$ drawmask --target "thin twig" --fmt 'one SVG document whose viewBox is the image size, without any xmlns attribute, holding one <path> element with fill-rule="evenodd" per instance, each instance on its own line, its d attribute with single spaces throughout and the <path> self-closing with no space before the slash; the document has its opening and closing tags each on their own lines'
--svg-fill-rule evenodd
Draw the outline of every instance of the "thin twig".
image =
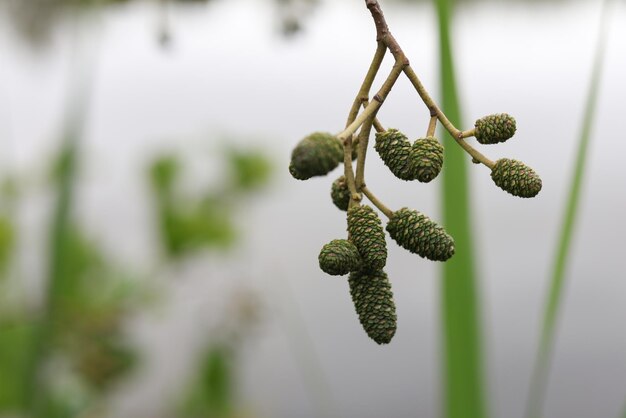
<svg viewBox="0 0 626 418">
<path fill-rule="evenodd" d="M 351 135 L 343 142 L 344 146 L 344 174 L 346 181 L 347 185 L 351 195 L 349 203 L 349 207 L 353 206 L 361 201 L 361 196 L 357 192 L 355 185 L 354 173 L 352 165 L 352 137 Z"/>
<path fill-rule="evenodd" d="M 426 137 L 433 137 L 435 134 L 435 132 L 437 124 L 437 120 L 438 120 L 436 115 L 432 116 L 431 117 L 426 134 Z"/>
<path fill-rule="evenodd" d="M 473 159 L 483 164 L 489 168 L 493 169 L 495 162 L 491 160 L 470 145 L 463 139 L 459 137 L 454 138 L 458 144 L 470 155 L 471 155 Z"/>
<path fill-rule="evenodd" d="M 370 201 L 375 206 L 389 218 L 393 216 L 394 212 L 386 206 L 368 189 L 366 185 L 363 185 L 361 189 L 363 193 Z"/>
<path fill-rule="evenodd" d="M 381 133 L 385 131 L 385 129 L 378 119 L 376 118 L 374 118 L 373 123 L 373 125 L 376 131 Z"/>
<path fill-rule="evenodd" d="M 378 119 L 379 118 L 374 117 L 373 122 L 373 126 L 377 132 L 385 132 L 386 130 L 382 124 Z M 370 103 L 368 102 L 370 101 L 366 100 L 362 103 L 364 108 Z"/>
<path fill-rule="evenodd" d="M 374 80 L 379 70 L 385 55 L 387 47 L 383 42 L 378 42 L 376 51 L 369 68 L 364 80 L 354 101 L 350 111 L 346 125 L 347 128 L 356 118 L 362 103 L 368 101 L 369 97 L 369 93 Z"/>
<path fill-rule="evenodd" d="M 359 135 L 359 142 L 357 156 L 357 164 L 355 182 L 356 191 L 360 191 L 363 186 L 364 182 L 364 176 L 365 162 L 368 143 L 374 117 L 376 117 L 373 114 L 362 126 Z"/>
<path fill-rule="evenodd" d="M 490 168 L 492 168 L 494 163 L 463 140 L 465 138 L 464 133 L 453 125 L 429 94 L 412 68 L 400 46 L 390 32 L 383 13 L 377 0 L 365 0 L 366 5 L 371 12 L 377 31 L 377 41 L 385 43 L 397 61 L 401 61 L 405 63 L 403 71 L 430 112 L 431 116 L 436 116 L 443 126 L 463 149 L 475 159 Z"/>
<path fill-rule="evenodd" d="M 349 206 L 360 200 L 356 186 L 354 176 L 352 169 L 351 151 L 352 147 L 352 134 L 369 119 L 375 117 L 376 113 L 384 101 L 394 85 L 406 64 L 397 60 L 382 86 L 373 98 L 373 99 L 365 108 L 345 130 L 336 136 L 344 145 L 344 169 L 346 181 L 351 192 L 352 196 Z"/>
<path fill-rule="evenodd" d="M 462 138 L 466 138 L 475 136 L 475 128 L 471 128 L 473 129 L 467 130 L 462 132 L 460 136 Z"/>
</svg>

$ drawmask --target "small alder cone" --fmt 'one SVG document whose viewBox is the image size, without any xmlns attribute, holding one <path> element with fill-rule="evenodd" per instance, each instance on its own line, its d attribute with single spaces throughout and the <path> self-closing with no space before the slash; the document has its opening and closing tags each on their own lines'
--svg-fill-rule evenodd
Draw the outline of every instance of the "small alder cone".
<svg viewBox="0 0 626 418">
<path fill-rule="evenodd" d="M 299 180 L 305 180 L 315 176 L 322 176 L 333 170 L 343 159 L 343 147 L 337 139 L 332 134 L 328 133 L 316 132 L 302 139 L 296 146 L 292 152 L 289 170 L 292 176 Z"/>
<path fill-rule="evenodd" d="M 331 197 L 334 204 L 337 208 L 343 211 L 347 211 L 351 195 L 346 181 L 345 176 L 341 176 L 332 183 L 331 190 Z"/>
<path fill-rule="evenodd" d="M 364 205 L 359 205 L 348 209 L 347 215 L 348 230 L 351 242 L 353 242 L 362 258 L 364 268 L 371 271 L 380 270 L 386 265 L 387 251 L 384 231 L 380 220 L 377 214 L 371 207 Z"/>
<path fill-rule="evenodd" d="M 516 130 L 516 122 L 514 118 L 506 113 L 498 114 L 489 115 L 477 120 L 475 123 L 475 136 L 478 142 L 482 144 L 494 144 L 504 142 L 512 137 Z"/>
<path fill-rule="evenodd" d="M 395 129 L 389 129 L 384 132 L 376 133 L 375 140 L 375 149 L 378 153 L 385 164 L 397 178 L 407 181 L 415 179 L 411 164 L 411 144 L 406 136 L 401 132 Z"/>
<path fill-rule="evenodd" d="M 326 273 L 332 275 L 344 275 L 352 271 L 358 270 L 361 265 L 361 257 L 355 245 L 344 239 L 337 239 L 325 244 L 322 248 L 318 258 L 320 268 Z"/>
<path fill-rule="evenodd" d="M 443 165 L 444 157 L 444 148 L 435 137 L 427 137 L 416 140 L 412 147 L 412 171 L 416 179 L 421 182 L 426 183 L 437 177 L 440 172 Z"/>
<path fill-rule="evenodd" d="M 496 185 L 507 192 L 515 196 L 526 198 L 530 198 L 536 196 L 542 188 L 542 182 L 539 176 L 532 169 L 521 162 L 516 160 L 503 158 L 496 161 L 491 173 L 491 177 Z"/>
<path fill-rule="evenodd" d="M 425 215 L 417 211 L 406 208 L 402 208 L 394 213 L 387 224 L 386 229 L 394 240 L 402 247 L 411 252 L 433 261 L 446 261 L 454 254 L 455 250 L 453 238 L 438 224 Z"/>
<path fill-rule="evenodd" d="M 369 337 L 379 344 L 385 344 L 389 343 L 395 334 L 397 327 L 397 320 L 396 309 L 390 282 L 387 275 L 383 270 L 369 272 L 362 271 L 350 273 L 349 279 L 350 293 L 361 324 Z"/>
</svg>

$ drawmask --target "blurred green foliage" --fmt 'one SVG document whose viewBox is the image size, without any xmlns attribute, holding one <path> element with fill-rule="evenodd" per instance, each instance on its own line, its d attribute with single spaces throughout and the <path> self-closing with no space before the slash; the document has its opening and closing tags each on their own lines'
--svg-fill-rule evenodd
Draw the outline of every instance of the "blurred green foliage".
<svg viewBox="0 0 626 418">
<path fill-rule="evenodd" d="M 267 184 L 271 174 L 271 163 L 260 150 L 244 150 L 232 148 L 228 148 L 225 152 L 225 157 L 228 162 L 230 171 L 230 177 L 233 182 L 233 190 L 240 192 L 251 192 L 259 189 Z"/>
<path fill-rule="evenodd" d="M 34 336 L 34 324 L 27 318 L 15 315 L 11 317 L 6 315 L 0 319 L 0 416 L 4 413 L 15 413 L 24 409 L 26 402 L 26 393 L 27 387 L 25 370 L 28 366 L 28 362 L 31 356 L 32 343 Z"/>
<path fill-rule="evenodd" d="M 178 157 L 172 154 L 161 155 L 155 158 L 149 167 L 149 175 L 154 197 L 157 217 L 164 251 L 170 257 L 177 258 L 199 249 L 216 248 L 228 248 L 233 245 L 237 234 L 233 218 L 234 207 L 242 203 L 241 198 L 259 189 L 268 182 L 271 172 L 271 163 L 263 153 L 257 150 L 244 150 L 232 148 L 227 148 L 222 151 L 223 158 L 227 165 L 225 185 L 217 190 L 210 189 L 200 196 L 187 196 L 181 190 L 182 163 Z"/>
<path fill-rule="evenodd" d="M 187 418 L 221 418 L 230 416 L 233 412 L 234 398 L 234 353 L 231 347 L 215 345 L 208 348 L 199 366 L 199 373 L 190 389 L 188 397 L 181 411 L 181 416 Z"/>
<path fill-rule="evenodd" d="M 5 215 L 0 215 L 0 279 L 3 275 L 3 273 L 7 267 L 10 255 L 13 248 L 14 240 L 14 231 L 13 226 L 9 219 Z"/>
<path fill-rule="evenodd" d="M 200 248 L 215 247 L 224 248 L 233 244 L 235 236 L 235 230 L 226 205 L 222 200 L 203 197 L 192 197 L 182 196 L 178 189 L 179 183 L 180 163 L 173 155 L 166 155 L 157 158 L 151 165 L 150 174 L 163 248 L 168 256 L 178 257 Z"/>
<path fill-rule="evenodd" d="M 467 157 L 451 136 L 445 133 L 444 140 L 446 163 L 443 170 L 442 209 L 445 228 L 454 238 L 458 249 L 454 257 L 442 265 L 441 305 L 443 342 L 445 354 L 442 373 L 444 394 L 442 399 L 444 416 L 448 418 L 484 418 L 489 416 L 487 394 L 484 383 L 480 301 L 475 263 L 474 234 L 471 209 L 471 198 Z M 439 30 L 440 70 L 441 75 L 442 109 L 456 126 L 462 126 L 461 107 L 456 78 L 452 35 L 456 0 L 437 0 L 437 13 Z"/>
<path fill-rule="evenodd" d="M 74 187 L 79 175 L 78 139 L 64 141 L 61 154 L 55 160 L 51 175 L 56 201 L 50 227 L 49 263 L 44 304 L 37 308 L 24 309 L 26 297 L 19 280 L 11 275 L 8 268 L 17 258 L 12 256 L 17 232 L 7 209 L 25 192 L 12 183 L 11 193 L 3 193 L 0 216 L 0 273 L 5 276 L 0 297 L 0 415 L 55 418 L 80 416 L 106 405 L 106 396 L 141 363 L 140 355 L 127 338 L 125 327 L 134 314 L 145 307 L 149 285 L 126 273 L 74 219 L 73 211 L 77 198 Z M 235 243 L 236 208 L 246 205 L 246 198 L 267 184 L 271 174 L 271 162 L 260 150 L 226 148 L 219 152 L 224 164 L 224 181 L 202 193 L 184 193 L 181 175 L 186 168 L 183 160 L 170 154 L 157 157 L 150 163 L 148 175 L 153 193 L 156 223 L 168 261 L 178 261 L 200 249 L 227 249 Z M 234 411 L 234 363 L 241 332 L 255 315 L 243 306 L 221 327 L 230 331 L 208 339 L 204 357 L 199 360 L 198 375 L 190 376 L 190 382 L 178 397 L 187 399 L 185 406 L 172 413 L 186 417 L 226 417 Z M 67 138 L 77 138 L 73 129 Z"/>
</svg>

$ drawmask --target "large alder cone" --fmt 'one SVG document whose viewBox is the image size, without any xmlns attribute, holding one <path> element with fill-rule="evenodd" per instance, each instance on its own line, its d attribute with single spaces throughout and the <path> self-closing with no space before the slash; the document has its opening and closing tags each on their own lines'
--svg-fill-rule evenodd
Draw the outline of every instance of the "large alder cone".
<svg viewBox="0 0 626 418">
<path fill-rule="evenodd" d="M 351 242 L 353 242 L 362 258 L 364 268 L 371 271 L 381 270 L 386 265 L 387 251 L 384 231 L 381 221 L 376 213 L 371 207 L 364 205 L 359 205 L 348 208 L 347 217 L 348 231 Z"/>
<path fill-rule="evenodd" d="M 444 148 L 435 137 L 427 137 L 416 140 L 412 147 L 412 152 L 411 161 L 414 178 L 423 183 L 429 182 L 438 176 L 442 168 L 444 159 Z"/>
<path fill-rule="evenodd" d="M 474 135 L 479 143 L 484 144 L 494 144 L 504 142 L 509 139 L 515 134 L 516 128 L 516 122 L 514 118 L 508 114 L 503 113 L 497 114 L 489 115 L 479 119 L 475 122 L 475 131 Z"/>
<path fill-rule="evenodd" d="M 326 273 L 332 275 L 344 275 L 352 271 L 358 270 L 361 265 L 361 258 L 355 245 L 344 239 L 336 239 L 324 245 L 320 252 L 318 259 L 320 268 Z"/>
<path fill-rule="evenodd" d="M 289 171 L 293 177 L 299 180 L 305 180 L 315 176 L 323 176 L 337 167 L 339 163 L 343 161 L 343 147 L 336 137 L 329 133 L 317 132 L 306 137 L 300 141 L 292 151 L 291 160 L 289 167 Z"/>
<path fill-rule="evenodd" d="M 477 120 L 474 124 L 475 130 L 474 135 L 479 143 L 484 144 L 496 144 L 507 140 L 513 137 L 517 128 L 515 121 L 515 118 L 507 113 L 496 113 L 496 114 L 483 117 Z"/>
<path fill-rule="evenodd" d="M 492 171 L 491 176 L 495 184 L 499 187 L 512 195 L 524 198 L 530 198 L 536 196 L 542 188 L 542 182 L 540 177 L 532 169 L 521 162 L 516 160 L 503 158 L 496 161 Z"/>
<path fill-rule="evenodd" d="M 397 178 L 407 181 L 414 180 L 415 178 L 411 162 L 411 154 L 412 146 L 407 137 L 401 132 L 395 129 L 389 129 L 383 132 L 376 133 L 375 138 L 375 149 L 378 153 L 384 163 Z"/>
<path fill-rule="evenodd" d="M 442 227 L 427 216 L 417 211 L 403 208 L 394 212 L 388 223 L 386 228 L 392 238 L 402 247 L 411 252 L 433 261 L 447 261 L 455 252 L 454 240 Z"/>
<path fill-rule="evenodd" d="M 390 282 L 386 273 L 381 270 L 369 272 L 365 271 L 354 272 L 350 274 L 349 279 L 350 293 L 361 324 L 369 337 L 379 344 L 385 344 L 389 343 L 395 334 L 397 327 L 397 320 L 396 309 Z"/>
</svg>

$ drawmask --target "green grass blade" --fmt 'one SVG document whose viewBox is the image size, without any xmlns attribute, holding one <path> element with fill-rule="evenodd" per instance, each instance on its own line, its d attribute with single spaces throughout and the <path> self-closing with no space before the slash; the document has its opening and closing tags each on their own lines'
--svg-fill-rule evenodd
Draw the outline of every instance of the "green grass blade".
<svg viewBox="0 0 626 418">
<path fill-rule="evenodd" d="M 49 385 L 42 377 L 42 371 L 45 367 L 50 349 L 50 342 L 54 336 L 54 330 L 58 320 L 58 310 L 64 302 L 64 295 L 71 292 L 72 282 L 68 279 L 72 276 L 67 273 L 72 255 L 71 250 L 71 209 L 73 205 L 77 172 L 77 157 L 79 141 L 83 133 L 91 90 L 92 62 L 88 60 L 80 60 L 83 56 L 77 53 L 75 65 L 74 83 L 71 87 L 67 115 L 62 136 L 61 148 L 53 169 L 52 176 L 55 200 L 48 238 L 48 260 L 44 307 L 36 321 L 31 355 L 25 379 L 29 417 L 50 417 L 59 415 L 58 406 L 53 403 L 50 396 Z"/>
<path fill-rule="evenodd" d="M 596 112 L 596 107 L 604 60 L 608 21 L 610 15 L 609 10 L 610 0 L 604 0 L 600 23 L 600 31 L 597 41 L 591 77 L 589 85 L 573 174 L 563 217 L 563 221 L 552 269 L 549 292 L 544 313 L 540 342 L 532 376 L 526 415 L 529 418 L 539 418 L 542 414 L 542 410 L 547 387 L 548 374 L 552 349 L 555 336 L 555 327 L 562 297 L 562 292 L 565 281 L 565 273 L 569 257 L 574 228 L 576 222 L 587 158 L 587 153 Z"/>
<path fill-rule="evenodd" d="M 76 159 L 77 132 L 74 128 L 81 125 L 73 125 L 67 134 L 55 171 L 55 183 L 56 201 L 49 234 L 48 264 L 46 298 L 44 311 L 37 324 L 33 352 L 26 382 L 28 386 L 27 391 L 31 395 L 28 403 L 32 417 L 45 417 L 50 415 L 48 408 L 48 388 L 40 376 L 48 355 L 50 341 L 52 337 L 57 318 L 57 313 L 64 294 L 68 287 L 65 278 L 69 277 L 66 273 L 67 261 L 69 257 L 69 238 L 71 231 L 71 223 L 70 213 L 73 199 Z"/>
<path fill-rule="evenodd" d="M 476 278 L 472 237 L 469 185 L 467 170 L 468 157 L 450 136 L 446 134 L 444 141 L 446 160 L 443 173 L 443 219 L 446 229 L 455 239 L 456 254 L 443 265 L 442 302 L 443 336 L 445 369 L 444 384 L 444 415 L 448 418 L 482 418 L 488 416 L 486 405 L 483 376 L 482 347 Z M 459 126 L 461 119 L 451 48 L 450 29 L 454 0 L 437 0 L 437 7 L 439 26 L 442 109 L 455 125 Z"/>
</svg>

